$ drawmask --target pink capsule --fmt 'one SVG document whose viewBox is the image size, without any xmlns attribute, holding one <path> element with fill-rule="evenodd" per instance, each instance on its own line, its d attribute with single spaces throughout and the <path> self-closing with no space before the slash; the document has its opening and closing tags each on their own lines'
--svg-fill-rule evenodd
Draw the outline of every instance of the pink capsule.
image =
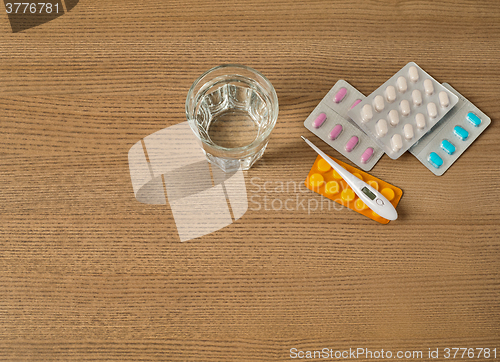
<svg viewBox="0 0 500 362">
<path fill-rule="evenodd" d="M 355 106 L 361 102 L 361 99 L 358 99 L 355 101 L 354 102 L 351 106 L 350 109 L 354 108 Z"/>
<path fill-rule="evenodd" d="M 338 124 L 332 129 L 332 130 L 329 135 L 329 138 L 332 140 L 334 140 L 342 133 L 343 129 L 342 125 Z"/>
<path fill-rule="evenodd" d="M 361 156 L 361 162 L 365 164 L 366 163 L 370 160 L 374 153 L 374 149 L 372 147 L 368 147 Z"/>
<path fill-rule="evenodd" d="M 324 113 L 320 113 L 317 117 L 313 122 L 312 124 L 314 128 L 318 128 L 323 124 L 326 119 L 326 114 Z"/>
<path fill-rule="evenodd" d="M 345 150 L 348 152 L 351 152 L 357 145 L 359 141 L 359 140 L 357 136 L 352 136 L 346 144 L 345 146 Z"/>
<path fill-rule="evenodd" d="M 335 103 L 339 103 L 343 100 L 347 93 L 347 89 L 345 87 L 341 87 L 337 93 L 336 93 L 334 97 L 334 101 Z"/>
</svg>

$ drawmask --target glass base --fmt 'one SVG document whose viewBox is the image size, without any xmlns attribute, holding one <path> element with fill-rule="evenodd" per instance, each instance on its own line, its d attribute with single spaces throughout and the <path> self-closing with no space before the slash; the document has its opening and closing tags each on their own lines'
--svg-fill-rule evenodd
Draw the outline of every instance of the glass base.
<svg viewBox="0 0 500 362">
<path fill-rule="evenodd" d="M 223 171 L 227 173 L 235 172 L 241 167 L 242 170 L 246 170 L 250 169 L 253 164 L 262 157 L 267 146 L 267 142 L 258 152 L 250 156 L 244 158 L 238 159 L 233 159 L 227 158 L 217 157 L 205 151 L 205 154 L 209 162 L 219 167 Z"/>
</svg>

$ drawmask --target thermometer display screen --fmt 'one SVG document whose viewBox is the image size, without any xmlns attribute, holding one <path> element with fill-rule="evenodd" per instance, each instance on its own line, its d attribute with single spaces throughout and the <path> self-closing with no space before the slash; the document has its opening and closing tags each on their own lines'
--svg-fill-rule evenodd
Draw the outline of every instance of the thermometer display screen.
<svg viewBox="0 0 500 362">
<path fill-rule="evenodd" d="M 374 200 L 376 197 L 376 195 L 371 192 L 367 187 L 363 187 L 361 190 L 364 194 L 368 196 L 371 200 Z"/>
</svg>

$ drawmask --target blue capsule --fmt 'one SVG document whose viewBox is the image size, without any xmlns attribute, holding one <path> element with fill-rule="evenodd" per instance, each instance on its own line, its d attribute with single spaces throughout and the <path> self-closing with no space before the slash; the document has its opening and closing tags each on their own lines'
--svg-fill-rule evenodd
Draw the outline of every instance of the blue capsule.
<svg viewBox="0 0 500 362">
<path fill-rule="evenodd" d="M 465 129 L 459 126 L 455 126 L 454 129 L 454 134 L 463 141 L 464 141 L 468 138 L 469 134 Z"/>
<path fill-rule="evenodd" d="M 471 112 L 469 112 L 466 117 L 469 122 L 475 127 L 479 127 L 482 121 L 480 117 L 478 117 L 475 113 Z"/>
<path fill-rule="evenodd" d="M 441 147 L 444 151 L 450 155 L 451 155 L 456 152 L 456 147 L 449 141 L 445 139 L 441 143 Z"/>
<path fill-rule="evenodd" d="M 428 160 L 431 164 L 433 166 L 437 169 L 443 165 L 443 161 L 441 157 L 437 154 L 435 152 L 431 152 L 428 157 Z"/>
</svg>

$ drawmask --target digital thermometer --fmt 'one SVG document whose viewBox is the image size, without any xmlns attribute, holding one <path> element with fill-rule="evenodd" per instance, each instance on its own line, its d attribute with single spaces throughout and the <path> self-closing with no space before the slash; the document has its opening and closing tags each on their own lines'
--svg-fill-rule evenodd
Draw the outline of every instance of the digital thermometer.
<svg viewBox="0 0 500 362">
<path fill-rule="evenodd" d="M 370 209 L 383 218 L 390 220 L 396 220 L 398 216 L 395 208 L 381 193 L 365 182 L 361 180 L 349 172 L 333 160 L 303 136 L 300 137 L 323 158 L 344 180 L 352 189 L 356 194 Z"/>
</svg>

